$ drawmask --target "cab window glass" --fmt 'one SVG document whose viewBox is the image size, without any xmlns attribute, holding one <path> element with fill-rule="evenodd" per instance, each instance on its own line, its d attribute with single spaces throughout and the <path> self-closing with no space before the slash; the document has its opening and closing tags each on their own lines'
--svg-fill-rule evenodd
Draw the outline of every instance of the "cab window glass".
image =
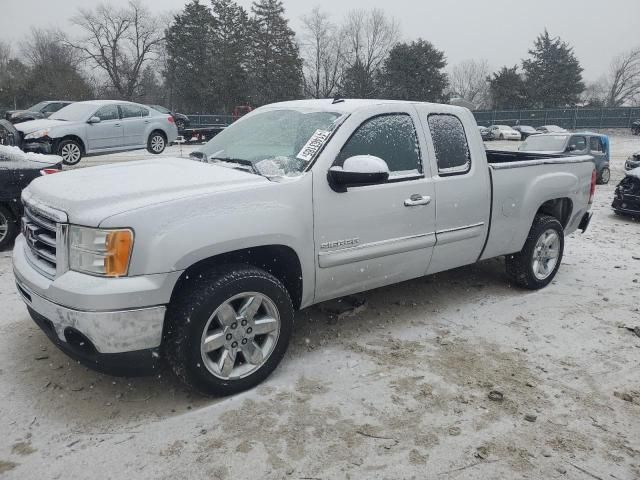
<svg viewBox="0 0 640 480">
<path fill-rule="evenodd" d="M 456 116 L 448 114 L 431 114 L 428 119 L 429 127 L 433 141 L 439 173 L 442 175 L 463 174 L 469 171 L 471 164 L 470 152 L 465 131 L 461 121 Z"/>
<path fill-rule="evenodd" d="M 361 155 L 372 155 L 380 158 L 387 163 L 392 176 L 397 176 L 422 173 L 422 166 L 419 145 L 414 123 L 408 114 L 388 114 L 375 117 L 365 122 L 360 126 L 343 147 L 334 164 L 341 167 L 345 160 L 351 157 Z"/>
<path fill-rule="evenodd" d="M 604 146 L 602 141 L 601 138 L 597 137 L 591 137 L 590 140 L 590 150 L 593 152 L 601 153 L 605 153 Z"/>
</svg>

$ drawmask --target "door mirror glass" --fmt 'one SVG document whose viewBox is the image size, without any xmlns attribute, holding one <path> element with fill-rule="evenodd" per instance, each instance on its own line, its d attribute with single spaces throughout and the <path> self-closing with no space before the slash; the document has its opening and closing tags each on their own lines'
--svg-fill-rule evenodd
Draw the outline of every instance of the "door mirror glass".
<svg viewBox="0 0 640 480">
<path fill-rule="evenodd" d="M 334 166 L 329 171 L 329 175 L 330 183 L 335 186 L 341 187 L 343 190 L 350 186 L 360 186 L 384 183 L 389 179 L 390 171 L 386 162 L 378 157 L 367 155 L 361 155 L 348 158 L 344 161 L 343 166 Z"/>
<path fill-rule="evenodd" d="M 95 116 L 92 116 L 88 121 L 89 124 L 96 124 L 101 122 L 101 119 L 99 117 Z"/>
</svg>

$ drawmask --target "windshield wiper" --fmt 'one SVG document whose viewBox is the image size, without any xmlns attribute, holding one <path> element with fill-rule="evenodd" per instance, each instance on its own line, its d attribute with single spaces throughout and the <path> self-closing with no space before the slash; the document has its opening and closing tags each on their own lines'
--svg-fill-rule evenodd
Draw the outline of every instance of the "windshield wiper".
<svg viewBox="0 0 640 480">
<path fill-rule="evenodd" d="M 235 158 L 211 157 L 210 156 L 209 161 L 214 161 L 237 164 L 243 167 L 249 167 L 247 168 L 241 168 L 241 170 L 246 171 L 250 171 L 250 172 L 258 175 L 263 176 L 252 161 L 243 159 Z"/>
</svg>

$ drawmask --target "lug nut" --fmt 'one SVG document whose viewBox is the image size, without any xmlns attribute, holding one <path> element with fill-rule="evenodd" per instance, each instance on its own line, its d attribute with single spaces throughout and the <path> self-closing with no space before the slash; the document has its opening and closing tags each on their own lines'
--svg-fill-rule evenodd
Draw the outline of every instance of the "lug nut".
<svg viewBox="0 0 640 480">
<path fill-rule="evenodd" d="M 238 347 L 238 343 L 237 342 L 233 342 L 232 344 L 232 348 L 236 348 Z"/>
<path fill-rule="evenodd" d="M 247 330 L 247 334 L 251 334 L 252 333 L 252 329 L 250 326 Z"/>
<path fill-rule="evenodd" d="M 242 326 L 246 326 L 248 324 L 247 320 L 242 320 L 241 324 Z"/>
<path fill-rule="evenodd" d="M 232 329 L 237 329 L 238 325 L 238 324 L 234 322 L 231 326 Z"/>
<path fill-rule="evenodd" d="M 246 345 L 248 342 L 249 341 L 245 338 L 246 339 L 243 339 L 241 343 L 243 344 L 241 345 Z"/>
<path fill-rule="evenodd" d="M 227 334 L 226 336 L 226 340 L 230 341 L 233 337 L 232 334 Z"/>
</svg>

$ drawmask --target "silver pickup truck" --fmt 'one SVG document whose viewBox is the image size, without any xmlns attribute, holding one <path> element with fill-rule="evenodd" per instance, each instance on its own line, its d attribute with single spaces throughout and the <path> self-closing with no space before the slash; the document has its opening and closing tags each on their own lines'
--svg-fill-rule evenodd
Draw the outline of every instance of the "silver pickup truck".
<svg viewBox="0 0 640 480">
<path fill-rule="evenodd" d="M 550 283 L 560 267 L 566 235 L 588 227 L 596 177 L 592 158 L 486 151 L 472 114 L 466 109 L 444 105 L 390 101 L 322 100 L 282 103 L 259 108 L 218 135 L 193 156 L 194 161 L 176 158 L 137 162 L 71 171 L 35 180 L 23 193 L 25 213 L 12 258 L 17 286 L 34 320 L 65 353 L 98 370 L 125 375 L 149 373 L 164 358 L 182 380 L 206 394 L 225 395 L 251 388 L 266 378 L 283 358 L 292 333 L 294 312 L 316 303 L 504 255 L 508 279 L 526 289 L 539 289 Z"/>
</svg>

